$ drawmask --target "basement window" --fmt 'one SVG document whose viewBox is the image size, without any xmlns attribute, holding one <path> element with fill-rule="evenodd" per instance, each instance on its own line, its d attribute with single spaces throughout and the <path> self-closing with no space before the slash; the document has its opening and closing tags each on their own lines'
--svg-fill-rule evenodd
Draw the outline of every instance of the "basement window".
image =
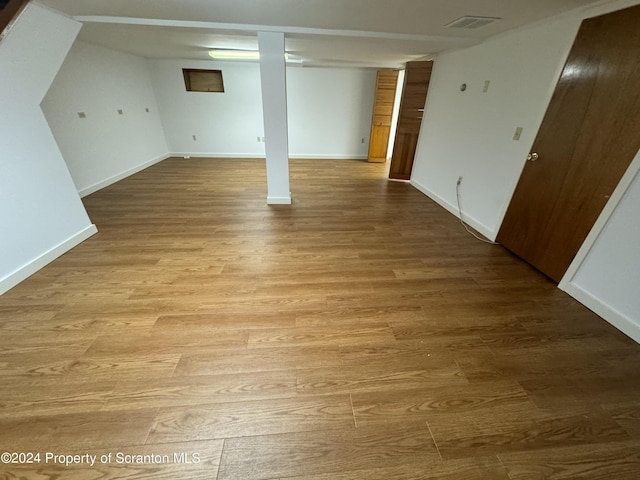
<svg viewBox="0 0 640 480">
<path fill-rule="evenodd" d="M 186 90 L 192 92 L 203 92 L 224 93 L 224 88 L 222 70 L 187 69 L 183 69 L 183 73 Z"/>
</svg>

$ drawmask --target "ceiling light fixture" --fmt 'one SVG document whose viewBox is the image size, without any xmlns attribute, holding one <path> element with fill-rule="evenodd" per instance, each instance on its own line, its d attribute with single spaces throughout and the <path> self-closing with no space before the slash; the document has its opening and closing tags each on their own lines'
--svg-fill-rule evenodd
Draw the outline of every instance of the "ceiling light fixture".
<svg viewBox="0 0 640 480">
<path fill-rule="evenodd" d="M 214 59 L 223 59 L 246 60 L 258 60 L 260 56 L 258 51 L 238 50 L 231 50 L 215 49 L 209 51 L 209 56 Z"/>
<path fill-rule="evenodd" d="M 242 50 L 224 49 L 214 49 L 209 51 L 209 56 L 214 59 L 233 60 L 260 60 L 260 55 L 259 51 Z M 289 60 L 289 54 L 285 52 L 285 60 Z"/>
</svg>

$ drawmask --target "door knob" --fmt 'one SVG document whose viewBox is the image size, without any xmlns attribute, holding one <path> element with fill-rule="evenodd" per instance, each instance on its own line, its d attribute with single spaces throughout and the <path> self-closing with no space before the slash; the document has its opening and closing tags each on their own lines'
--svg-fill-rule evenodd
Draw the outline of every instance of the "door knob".
<svg viewBox="0 0 640 480">
<path fill-rule="evenodd" d="M 527 158 L 528 161 L 535 161 L 539 159 L 539 155 L 538 154 L 534 152 L 535 153 L 530 153 Z"/>
</svg>

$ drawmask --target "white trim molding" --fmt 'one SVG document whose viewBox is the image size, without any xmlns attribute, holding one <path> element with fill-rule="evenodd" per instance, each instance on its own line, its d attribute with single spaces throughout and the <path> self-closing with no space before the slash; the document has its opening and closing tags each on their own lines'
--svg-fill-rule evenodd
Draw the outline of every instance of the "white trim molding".
<svg viewBox="0 0 640 480">
<path fill-rule="evenodd" d="M 270 205 L 290 205 L 292 204 L 292 200 L 291 196 L 285 197 L 276 197 L 268 196 L 267 199 L 267 204 Z"/>
<path fill-rule="evenodd" d="M 206 158 L 235 159 L 258 159 L 265 160 L 266 158 L 265 154 L 248 153 L 244 154 L 232 153 L 214 153 L 192 152 L 174 152 L 168 155 L 171 157 Z M 289 160 L 305 160 L 309 159 L 314 160 L 367 160 L 367 155 L 361 155 L 313 154 L 289 154 Z"/>
<path fill-rule="evenodd" d="M 248 153 L 243 154 L 241 153 L 217 153 L 195 152 L 173 152 L 169 154 L 169 157 L 181 157 L 186 159 L 195 158 L 230 159 L 248 159 L 265 160 L 266 158 L 264 154 Z"/>
<path fill-rule="evenodd" d="M 93 235 L 98 231 L 96 225 L 92 224 L 44 253 L 0 280 L 0 295 L 6 292 L 20 283 L 62 255 L 67 252 Z"/>
<path fill-rule="evenodd" d="M 343 155 L 329 154 L 325 155 L 311 154 L 290 154 L 290 160 L 294 160 L 298 159 L 305 160 L 303 159 L 322 160 L 367 160 L 369 156 L 365 155 Z"/>
<path fill-rule="evenodd" d="M 170 154 L 164 154 L 160 156 L 111 177 L 79 190 L 78 193 L 82 198 L 96 192 L 121 180 L 141 171 L 170 157 Z"/>
<path fill-rule="evenodd" d="M 565 292 L 604 319 L 613 326 L 635 341 L 640 343 L 640 326 L 631 319 L 626 316 L 575 284 L 572 283 L 566 286 Z"/>
</svg>

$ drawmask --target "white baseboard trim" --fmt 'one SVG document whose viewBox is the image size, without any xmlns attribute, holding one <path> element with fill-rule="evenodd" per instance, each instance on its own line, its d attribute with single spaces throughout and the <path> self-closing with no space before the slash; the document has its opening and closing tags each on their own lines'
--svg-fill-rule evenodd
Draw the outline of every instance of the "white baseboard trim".
<svg viewBox="0 0 640 480">
<path fill-rule="evenodd" d="M 42 268 L 96 233 L 98 231 L 96 226 L 92 224 L 59 244 L 55 246 L 30 262 L 6 276 L 0 280 L 0 295 L 1 295 L 17 285 Z"/>
<path fill-rule="evenodd" d="M 270 205 L 288 205 L 292 204 L 292 200 L 291 196 L 285 197 L 278 197 L 268 196 L 267 199 L 267 204 Z"/>
<path fill-rule="evenodd" d="M 573 283 L 568 283 L 563 290 L 579 302 L 600 316 L 613 326 L 638 343 L 640 343 L 640 325 L 634 322 L 626 316 L 605 303 L 580 287 Z"/>
<path fill-rule="evenodd" d="M 459 219 L 459 213 L 457 205 L 454 205 L 435 193 L 419 182 L 413 179 L 411 179 L 409 183 L 422 193 L 430 198 Z M 464 214 L 464 219 L 467 224 L 480 233 L 488 239 L 494 241 L 497 235 L 497 233 L 468 215 L 469 214 Z"/>
<path fill-rule="evenodd" d="M 209 158 L 215 158 L 262 159 L 266 158 L 264 154 L 247 153 L 243 154 L 233 153 L 213 153 L 191 152 L 173 152 L 168 156 L 173 157 Z M 290 154 L 288 159 L 296 160 L 294 159 L 341 160 L 366 160 L 368 155 L 328 155 L 306 154 Z"/>
<path fill-rule="evenodd" d="M 290 154 L 290 159 L 306 159 L 329 160 L 367 160 L 369 156 L 365 155 L 326 155 L 304 154 Z"/>
<path fill-rule="evenodd" d="M 102 189 L 125 178 L 141 171 L 172 156 L 170 154 L 164 154 L 144 163 L 94 184 L 84 188 L 78 191 L 81 198 L 82 198 Z"/>
<path fill-rule="evenodd" d="M 168 155 L 168 157 L 176 157 L 205 158 L 217 158 L 254 159 L 260 159 L 265 160 L 265 154 L 247 153 L 243 154 L 233 153 L 214 153 L 192 152 L 173 152 Z"/>
</svg>

